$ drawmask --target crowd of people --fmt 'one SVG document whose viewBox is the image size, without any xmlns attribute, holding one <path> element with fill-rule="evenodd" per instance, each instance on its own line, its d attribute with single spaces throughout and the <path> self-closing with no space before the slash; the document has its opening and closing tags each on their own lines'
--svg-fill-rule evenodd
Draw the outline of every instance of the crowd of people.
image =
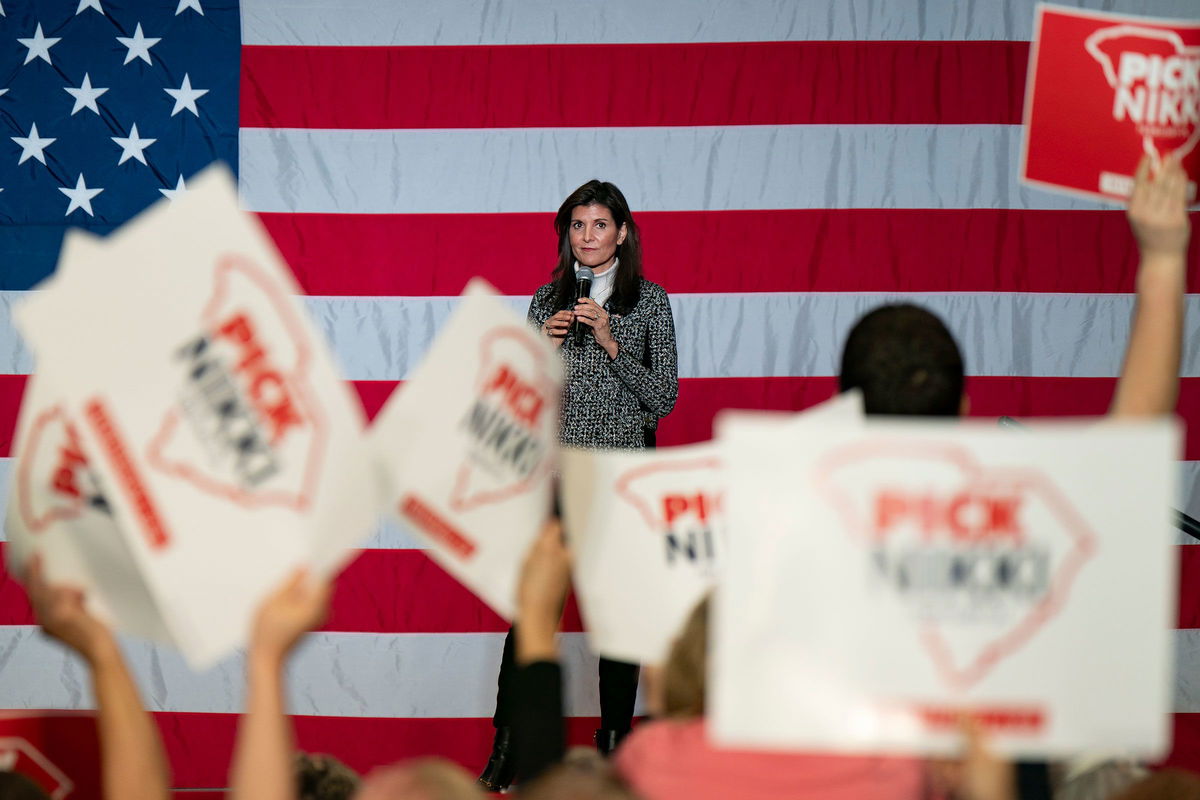
<svg viewBox="0 0 1200 800">
<path fill-rule="evenodd" d="M 504 742 L 518 796 L 531 798 L 810 798 L 816 799 L 951 798 L 970 800 L 1200 798 L 1200 777 L 1174 770 L 1155 771 L 1121 759 L 1086 759 L 1064 764 L 1014 764 L 996 756 L 975 721 L 963 719 L 961 757 L 952 760 L 723 749 L 712 744 L 705 722 L 709 624 L 707 599 L 693 611 L 662 665 L 644 665 L 649 717 L 597 752 L 567 750 L 556 634 L 570 581 L 570 559 L 558 519 L 549 519 L 528 554 L 518 585 L 516 625 L 506 648 Z M 475 798 L 486 794 L 474 776 L 447 761 L 423 759 L 381 768 L 359 778 L 330 756 L 298 756 L 285 704 L 284 682 L 288 657 L 306 632 L 321 624 L 329 602 L 331 586 L 302 572 L 294 575 L 264 602 L 256 617 L 246 658 L 247 692 L 230 775 L 232 800 Z M 1140 257 L 1130 337 L 1110 413 L 1121 418 L 1169 415 L 1176 403 L 1182 346 L 1189 224 L 1186 208 L 1187 178 L 1177 161 L 1154 168 L 1146 158 L 1138 169 L 1128 216 Z M 169 794 L 169 768 L 155 724 L 143 707 L 112 632 L 88 612 L 80 590 L 47 584 L 36 559 L 24 579 L 36 615 L 45 632 L 82 656 L 90 670 L 97 703 L 105 798 L 160 800 Z M 966 412 L 964 359 L 951 334 L 936 316 L 914 305 L 892 305 L 870 312 L 848 333 L 841 366 L 840 387 L 861 390 L 867 414 L 954 417 Z M 649 305 L 639 336 L 657 337 L 639 352 L 613 331 L 607 299 L 563 304 L 552 283 L 535 297 L 534 322 L 570 350 L 569 327 L 578 318 L 595 331 L 593 343 L 610 361 L 624 359 L 611 378 L 632 393 L 626 446 L 653 431 L 652 422 L 673 404 L 674 343 L 669 317 L 661 319 L 662 289 L 642 293 Z M 617 248 L 637 234 L 623 199 L 600 186 L 566 202 L 560 224 L 562 292 L 571 293 L 567 271 L 576 243 L 594 244 L 615 270 Z M 588 369 L 605 367 L 594 352 L 572 356 L 596 361 Z M 628 287 L 615 272 L 618 304 Z M 620 315 L 633 318 L 635 302 Z"/>
</svg>

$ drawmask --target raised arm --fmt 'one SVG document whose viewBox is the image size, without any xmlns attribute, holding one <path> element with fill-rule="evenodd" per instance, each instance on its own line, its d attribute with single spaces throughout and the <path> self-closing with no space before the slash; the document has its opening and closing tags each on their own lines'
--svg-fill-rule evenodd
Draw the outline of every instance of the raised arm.
<svg viewBox="0 0 1200 800">
<path fill-rule="evenodd" d="M 329 583 L 317 582 L 300 570 L 264 602 L 256 617 L 247 658 L 247 689 L 246 712 L 240 721 L 231 775 L 231 800 L 294 800 L 298 795 L 294 765 L 294 734 L 285 709 L 283 670 L 288 656 L 305 632 L 319 625 L 326 615 L 330 591 Z"/>
<path fill-rule="evenodd" d="M 1177 160 L 1169 157 L 1153 175 L 1149 157 L 1144 157 L 1138 167 L 1135 186 L 1128 210 L 1128 218 L 1139 248 L 1140 260 L 1137 278 L 1135 306 L 1127 352 L 1110 411 L 1114 417 L 1139 417 L 1169 414 L 1174 410 L 1178 393 L 1186 284 L 1186 259 L 1190 228 L 1186 206 L 1187 176 Z"/>
<path fill-rule="evenodd" d="M 97 706 L 104 797 L 113 800 L 164 800 L 169 797 L 170 773 L 157 726 L 143 706 L 135 682 L 130 674 L 115 637 L 109 628 L 86 610 L 83 593 L 73 587 L 48 585 L 39 560 L 35 557 L 26 576 L 26 587 L 37 620 L 45 632 L 78 653 L 88 664 Z"/>
<path fill-rule="evenodd" d="M 559 664 L 556 637 L 570 580 L 568 555 L 562 540 L 562 530 L 557 520 L 551 520 L 544 527 L 525 560 L 518 585 L 516 637 L 516 659 L 518 666 L 514 726 L 514 742 L 521 781 L 528 782 L 561 760 L 565 754 L 565 730 L 563 712 L 561 668 Z"/>
</svg>

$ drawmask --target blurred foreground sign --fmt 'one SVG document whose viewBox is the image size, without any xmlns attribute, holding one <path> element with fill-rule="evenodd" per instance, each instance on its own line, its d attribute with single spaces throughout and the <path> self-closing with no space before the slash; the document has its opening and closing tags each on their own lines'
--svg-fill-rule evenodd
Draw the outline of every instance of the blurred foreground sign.
<svg viewBox="0 0 1200 800">
<path fill-rule="evenodd" d="M 417 369 L 374 419 L 372 437 L 385 473 L 388 509 L 430 543 L 427 553 L 504 618 L 513 618 L 517 576 L 529 546 L 550 511 L 552 470 L 557 455 L 561 380 L 560 360 L 545 338 L 529 327 L 522 316 L 510 309 L 482 279 L 470 282 L 462 300 Z"/>
<path fill-rule="evenodd" d="M 692 608 L 710 591 L 717 581 L 726 548 L 727 525 L 724 507 L 725 477 L 719 445 L 707 444 L 632 452 L 565 449 L 563 453 L 563 505 L 565 529 L 573 555 L 574 584 L 591 649 L 602 657 L 635 663 L 654 664 L 663 661 Z M 759 413 L 751 416 L 758 424 L 788 430 L 836 421 L 851 425 L 862 417 L 860 394 L 852 391 L 798 414 Z"/>
<path fill-rule="evenodd" d="M 1097 749 L 1160 755 L 1168 748 L 1177 551 L 1169 510 L 1174 501 L 1173 460 L 1179 431 L 1167 422 L 1136 425 L 1054 425 L 1023 434 L 965 424 L 892 423 L 782 435 L 740 424 L 734 416 L 719 426 L 730 478 L 726 509 L 731 532 L 726 571 L 718 596 L 711 698 L 717 736 L 726 744 L 852 751 L 949 751 L 957 745 L 956 720 L 962 712 L 979 715 L 1003 752 L 1042 756 Z"/>
<path fill-rule="evenodd" d="M 293 568 L 304 563 L 326 572 L 338 566 L 376 521 L 376 477 L 365 438 L 361 405 L 339 375 L 322 334 L 308 317 L 290 272 L 256 219 L 239 210 L 232 175 L 218 166 L 195 178 L 186 196 L 154 206 L 102 243 L 82 237 L 69 240 L 58 273 L 14 313 L 39 362 L 21 409 L 12 500 L 7 521 L 16 575 L 33 552 L 44 551 L 48 579 L 78 583 L 118 629 L 175 642 L 195 669 L 207 666 L 245 642 L 258 601 Z"/>
</svg>

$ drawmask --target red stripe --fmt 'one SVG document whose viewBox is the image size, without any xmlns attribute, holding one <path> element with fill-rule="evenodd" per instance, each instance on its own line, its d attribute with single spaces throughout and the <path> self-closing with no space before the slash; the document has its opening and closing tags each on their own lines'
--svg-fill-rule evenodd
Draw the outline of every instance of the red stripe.
<svg viewBox="0 0 1200 800">
<path fill-rule="evenodd" d="M 1096 293 L 1133 291 L 1137 255 L 1122 211 L 903 210 L 849 209 L 639 213 L 647 276 L 672 292 L 894 291 L 899 292 L 972 291 Z M 307 293 L 314 295 L 389 296 L 457 296 L 470 278 L 481 273 L 504 294 L 525 295 L 548 280 L 557 255 L 552 213 L 379 215 L 265 213 L 260 216 Z M 464 239 L 486 244 L 488 251 L 505 253 L 502 269 L 481 263 L 475 248 L 461 246 Z M 1191 261 L 1194 283 L 1200 283 L 1200 236 L 1194 238 Z M 1200 214 L 1194 214 L 1193 225 L 1200 230 Z"/>
<path fill-rule="evenodd" d="M 26 375 L 0 375 L 0 456 L 9 456 L 12 451 L 13 440 L 18 419 L 20 405 L 27 379 Z"/>
<path fill-rule="evenodd" d="M 1189 629 L 1200 628 L 1200 546 L 1188 545 L 1179 547 L 1179 603 L 1176 627 L 1180 629 Z"/>
<path fill-rule="evenodd" d="M 321 630 L 331 632 L 395 633 L 479 633 L 508 631 L 509 624 L 436 564 L 422 550 L 368 550 L 362 552 L 343 572 L 337 580 L 328 618 Z M 0 625 L 33 625 L 35 621 L 23 588 L 7 571 L 4 559 L 6 543 L 0 542 Z M 583 628 L 575 598 L 568 597 L 561 628 L 566 632 L 581 632 Z"/>
<path fill-rule="evenodd" d="M 668 44 L 373 47 L 243 46 L 239 118 L 243 127 L 376 129 L 836 124 L 1020 124 L 1028 55 L 1028 42 L 942 42 L 884 41 L 880 42 L 793 42 Z"/>
<path fill-rule="evenodd" d="M 801 410 L 831 397 L 836 389 L 835 377 L 726 378 L 697 378 L 680 380 L 680 396 L 675 410 L 660 425 L 658 444 L 662 447 L 710 440 L 715 413 L 726 408 L 761 410 Z M 982 417 L 1012 416 L 1017 417 L 1095 415 L 1106 412 L 1116 382 L 1112 378 L 979 377 L 968 378 L 967 390 L 971 400 L 971 416 Z M 0 457 L 11 455 L 12 435 L 25 377 L 18 375 L 0 375 Z M 373 417 L 396 386 L 394 381 L 354 381 L 368 415 Z M 1177 411 L 1185 420 L 1200 419 L 1200 378 L 1183 378 Z M 1184 459 L 1200 461 L 1200 425 L 1187 429 Z"/>
<path fill-rule="evenodd" d="M 1173 719 L 1173 747 L 1167 757 L 1159 766 L 1173 767 L 1200 772 L 1200 713 L 1177 713 L 1172 715 Z"/>
<path fill-rule="evenodd" d="M 509 628 L 506 622 L 419 550 L 367 550 L 344 570 L 337 580 L 328 618 L 321 630 L 331 632 L 390 633 L 469 633 L 504 632 Z M 1178 628 L 1200 628 L 1200 545 L 1179 546 L 1179 591 Z M 23 589 L 7 572 L 3 559 L 6 544 L 0 541 L 0 625 L 33 625 L 34 619 Z M 561 627 L 565 632 L 581 632 L 583 628 L 575 598 L 571 596 L 568 601 Z"/>
<path fill-rule="evenodd" d="M 677 445 L 705 441 L 712 438 L 712 423 L 717 411 L 728 408 L 778 410 L 799 410 L 831 397 L 836 389 L 836 378 L 828 377 L 788 378 L 722 378 L 681 380 L 679 401 L 674 412 L 661 422 L 658 445 Z M 1016 417 L 1061 417 L 1101 415 L 1107 411 L 1116 383 L 1116 378 L 978 377 L 967 378 L 967 391 L 970 401 L 970 417 L 994 418 L 1004 415 Z M 1186 420 L 1200 419 L 1200 378 L 1183 378 L 1180 382 L 1180 397 L 1176 412 Z M 1185 453 L 1180 457 L 1190 460 L 1200 459 L 1200 426 L 1189 426 L 1185 436 Z"/>
</svg>

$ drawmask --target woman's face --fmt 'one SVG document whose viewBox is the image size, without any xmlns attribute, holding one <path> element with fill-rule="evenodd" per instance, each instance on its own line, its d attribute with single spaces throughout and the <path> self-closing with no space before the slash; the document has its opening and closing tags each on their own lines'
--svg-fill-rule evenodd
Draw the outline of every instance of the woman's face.
<svg viewBox="0 0 1200 800">
<path fill-rule="evenodd" d="M 617 247 L 625 240 L 626 230 L 624 225 L 618 227 L 614 222 L 610 210 L 605 206 L 597 204 L 583 206 L 576 206 L 572 211 L 569 233 L 570 245 L 575 258 L 581 266 L 592 268 L 596 273 L 601 273 L 610 267 L 616 255 Z"/>
</svg>

